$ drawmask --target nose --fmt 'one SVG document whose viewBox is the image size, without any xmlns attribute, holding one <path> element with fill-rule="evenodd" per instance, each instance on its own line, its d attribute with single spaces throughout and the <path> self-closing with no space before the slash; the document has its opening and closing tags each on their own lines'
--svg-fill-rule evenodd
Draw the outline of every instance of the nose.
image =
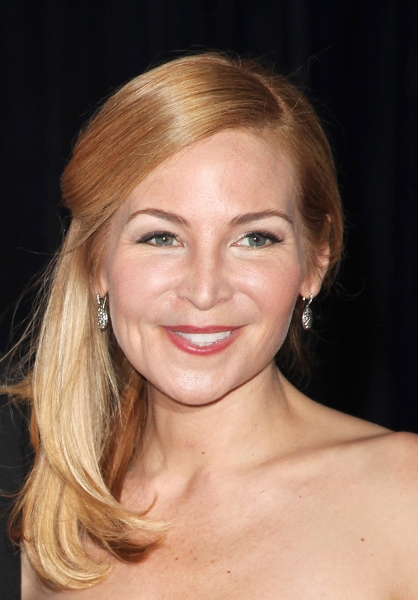
<svg viewBox="0 0 418 600">
<path fill-rule="evenodd" d="M 224 302 L 231 299 L 234 293 L 233 279 L 231 266 L 228 266 L 226 258 L 219 253 L 201 251 L 188 258 L 188 263 L 184 271 L 180 282 L 177 287 L 177 294 L 178 298 L 188 301 L 195 307 L 200 310 L 205 311 L 209 310 L 221 302 Z"/>
</svg>

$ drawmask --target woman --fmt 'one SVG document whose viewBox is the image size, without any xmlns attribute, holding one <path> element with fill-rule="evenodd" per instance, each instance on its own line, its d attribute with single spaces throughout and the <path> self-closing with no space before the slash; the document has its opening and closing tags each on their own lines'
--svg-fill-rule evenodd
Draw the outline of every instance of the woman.
<svg viewBox="0 0 418 600">
<path fill-rule="evenodd" d="M 74 217 L 52 276 L 50 292 L 36 344 L 36 360 L 27 378 L 7 392 L 31 404 L 31 441 L 36 459 L 11 516 L 11 534 L 21 549 L 23 599 L 47 598 L 208 599 L 219 598 L 308 598 L 405 599 L 418 597 L 418 580 L 414 570 L 418 547 L 418 446 L 414 435 L 397 434 L 318 405 L 292 387 L 275 365 L 301 363 L 304 329 L 311 328 L 313 299 L 332 278 L 342 247 L 342 220 L 332 156 L 318 120 L 305 98 L 289 83 L 254 64 L 211 53 L 175 60 L 135 79 L 110 98 L 80 136 L 62 179 L 63 196 Z"/>
</svg>

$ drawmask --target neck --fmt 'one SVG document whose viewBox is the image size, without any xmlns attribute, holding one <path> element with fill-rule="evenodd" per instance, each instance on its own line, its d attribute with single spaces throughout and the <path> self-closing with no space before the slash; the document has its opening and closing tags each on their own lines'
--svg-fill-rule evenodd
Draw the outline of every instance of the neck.
<svg viewBox="0 0 418 600">
<path fill-rule="evenodd" d="M 289 399 L 293 389 L 272 363 L 252 379 L 219 400 L 205 406 L 189 406 L 174 401 L 150 385 L 148 392 L 150 411 L 144 443 L 143 468 L 151 475 L 170 471 L 188 479 L 198 472 L 207 469 L 245 468 L 263 462 L 279 452 L 282 445 L 285 450 L 291 428 L 292 416 Z"/>
</svg>

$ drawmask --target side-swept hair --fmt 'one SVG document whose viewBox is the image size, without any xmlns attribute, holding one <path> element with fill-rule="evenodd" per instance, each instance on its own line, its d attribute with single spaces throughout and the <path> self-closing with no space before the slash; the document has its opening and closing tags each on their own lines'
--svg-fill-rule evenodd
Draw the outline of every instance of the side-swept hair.
<svg viewBox="0 0 418 600">
<path fill-rule="evenodd" d="M 16 542 L 23 545 L 36 572 L 46 582 L 67 589 L 86 588 L 104 579 L 111 567 L 109 563 L 97 563 L 86 553 L 85 536 L 118 560 L 138 561 L 163 531 L 165 526 L 124 508 L 119 500 L 126 473 L 139 450 L 147 412 L 144 379 L 130 365 L 117 344 L 111 330 L 99 332 L 96 321 L 97 278 L 105 246 L 109 220 L 131 191 L 159 165 L 184 147 L 226 129 L 245 129 L 274 136 L 295 165 L 298 181 L 298 206 L 302 219 L 308 269 L 315 269 L 318 255 L 329 246 L 330 267 L 326 277 L 330 281 L 342 249 L 342 215 L 332 154 L 316 114 L 306 99 L 289 81 L 253 62 L 211 53 L 177 59 L 135 78 L 110 97 L 82 131 L 62 177 L 62 195 L 73 219 L 48 281 L 46 303 L 33 345 L 35 358 L 24 381 L 2 389 L 18 399 L 28 401 L 31 407 L 30 435 L 35 457 L 34 465 L 15 505 L 10 530 Z M 300 345 L 296 315 L 281 353 L 283 360 L 297 362 Z"/>
</svg>

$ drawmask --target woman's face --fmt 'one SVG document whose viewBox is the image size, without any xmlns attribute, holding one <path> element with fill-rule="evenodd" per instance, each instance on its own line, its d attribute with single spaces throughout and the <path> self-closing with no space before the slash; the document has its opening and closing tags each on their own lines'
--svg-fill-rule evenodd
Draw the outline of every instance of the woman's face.
<svg viewBox="0 0 418 600">
<path fill-rule="evenodd" d="M 100 285 L 100 295 L 109 294 L 110 317 L 117 340 L 130 363 L 156 388 L 179 403 L 199 405 L 214 401 L 261 373 L 271 362 L 286 336 L 295 303 L 299 295 L 317 294 L 321 278 L 306 275 L 304 248 L 296 202 L 296 187 L 292 166 L 278 145 L 265 137 L 248 132 L 227 130 L 187 148 L 171 158 L 140 183 L 112 218 Z"/>
</svg>

